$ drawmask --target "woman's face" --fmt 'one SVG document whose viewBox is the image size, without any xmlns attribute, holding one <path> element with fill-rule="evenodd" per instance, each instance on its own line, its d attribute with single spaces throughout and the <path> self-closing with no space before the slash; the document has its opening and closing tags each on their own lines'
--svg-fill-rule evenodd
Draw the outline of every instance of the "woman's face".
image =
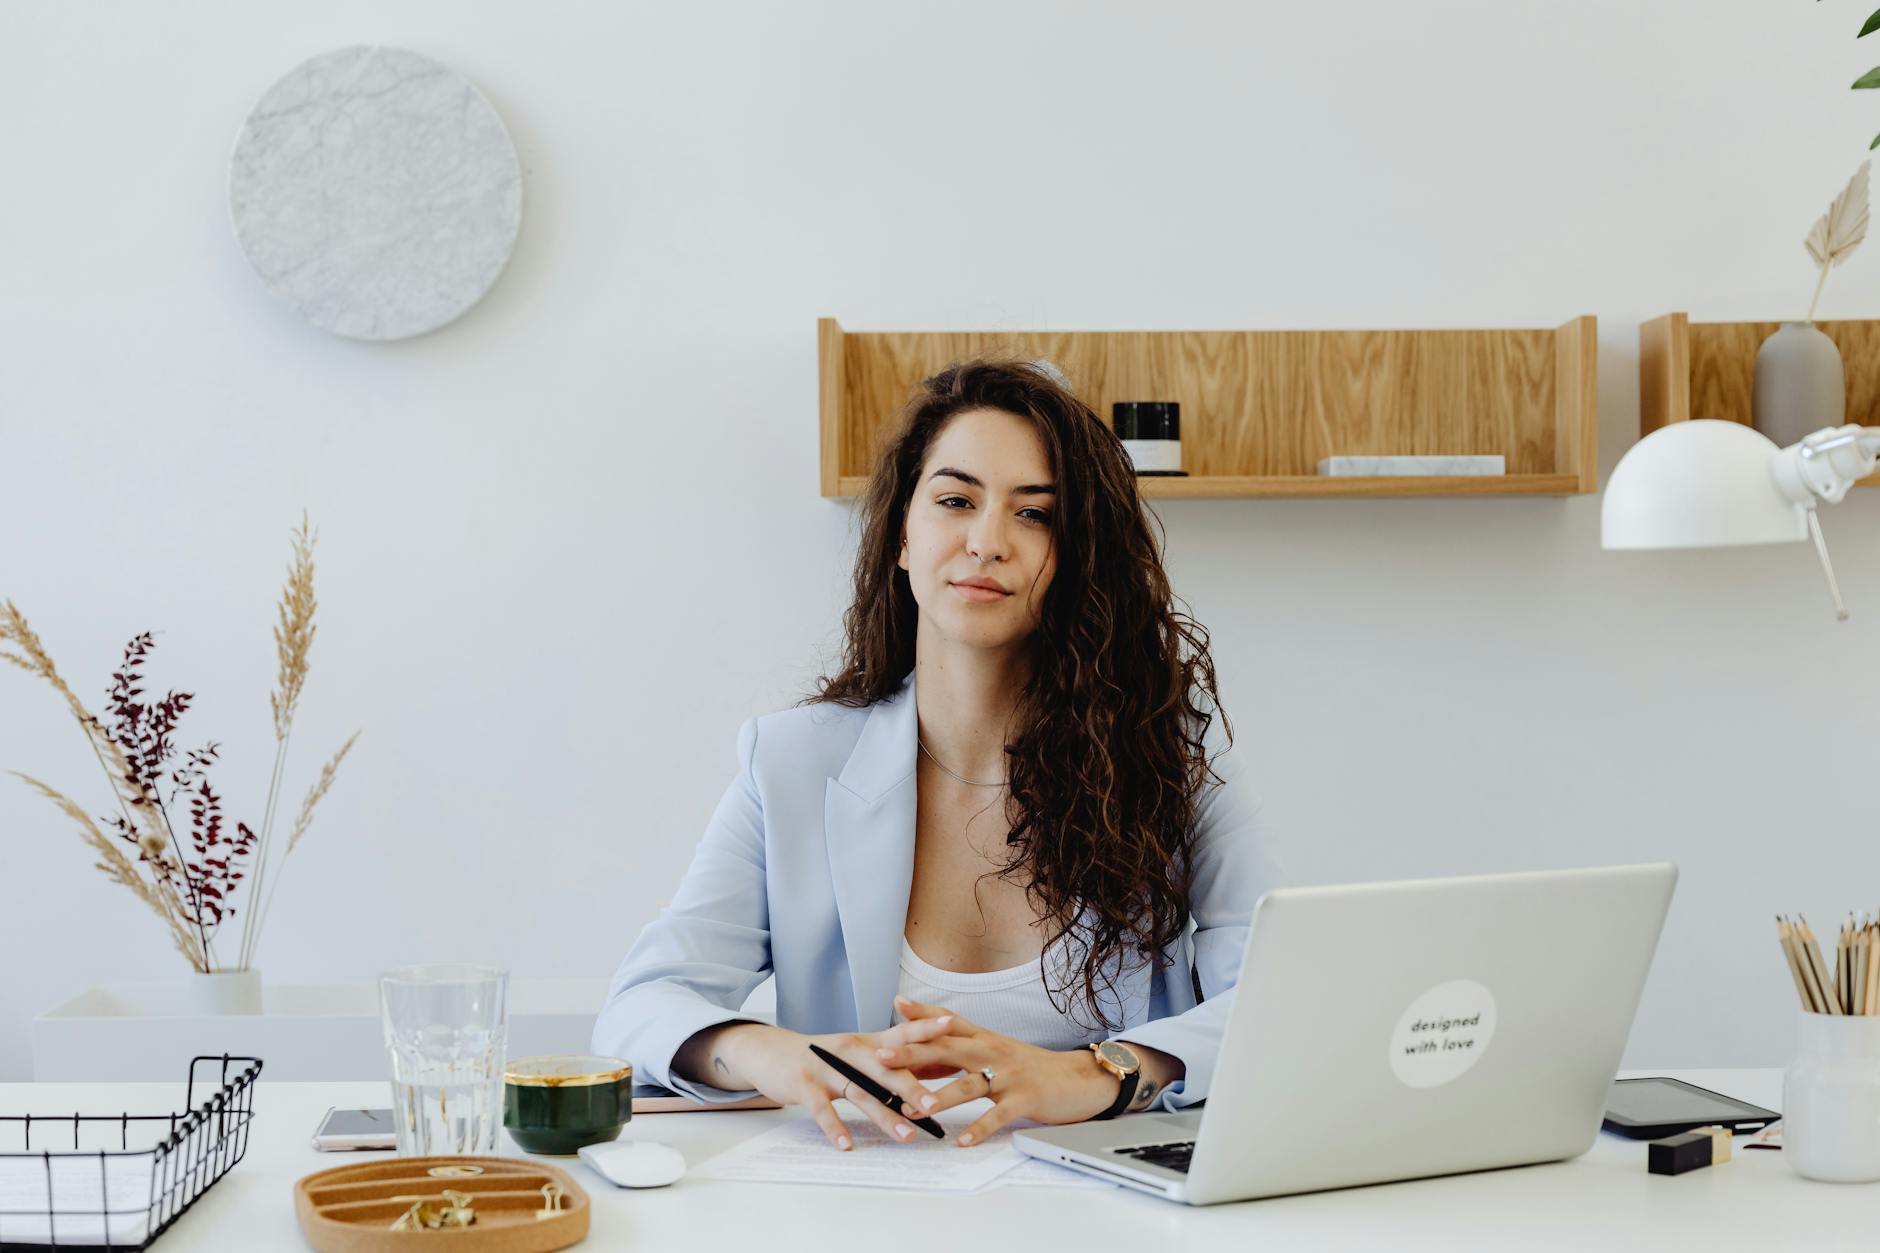
<svg viewBox="0 0 1880 1253">
<path fill-rule="evenodd" d="M 924 623 L 946 638 L 971 647 L 998 649 L 1023 641 L 1036 629 L 1044 598 L 1055 571 L 1053 529 L 1056 495 L 1045 447 L 1028 420 L 1001 410 L 981 408 L 963 411 L 948 420 L 930 446 L 908 507 L 898 564 L 907 574 Z"/>
</svg>

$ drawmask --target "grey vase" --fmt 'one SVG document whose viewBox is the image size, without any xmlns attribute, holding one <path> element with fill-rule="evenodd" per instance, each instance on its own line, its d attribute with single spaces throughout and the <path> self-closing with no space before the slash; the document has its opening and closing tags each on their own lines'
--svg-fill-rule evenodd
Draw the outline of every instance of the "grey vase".
<svg viewBox="0 0 1880 1253">
<path fill-rule="evenodd" d="M 1762 344 L 1756 359 L 1753 402 L 1753 427 L 1781 446 L 1792 445 L 1811 432 L 1845 423 L 1845 380 L 1842 359 L 1834 342 L 1810 322 L 1786 322 Z"/>
</svg>

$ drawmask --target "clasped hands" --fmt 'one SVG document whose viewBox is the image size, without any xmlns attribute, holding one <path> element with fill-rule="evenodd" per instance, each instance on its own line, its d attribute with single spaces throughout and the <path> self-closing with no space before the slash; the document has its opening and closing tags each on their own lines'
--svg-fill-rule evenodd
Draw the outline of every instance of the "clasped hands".
<svg viewBox="0 0 1880 1253">
<path fill-rule="evenodd" d="M 755 1024 L 740 1024 L 741 1037 L 725 1037 L 713 1047 L 754 1087 L 778 1101 L 804 1105 L 836 1149 L 849 1150 L 853 1142 L 833 1105 L 835 1097 L 845 1098 L 891 1138 L 904 1143 L 921 1134 L 906 1119 L 929 1116 L 989 1096 L 994 1106 L 954 1138 L 961 1148 L 980 1143 L 1015 1119 L 1054 1124 L 1080 1122 L 1106 1110 L 1116 1099 L 1120 1082 L 1100 1066 L 1089 1051 L 1058 1052 L 1034 1046 L 980 1027 L 941 1008 L 897 997 L 894 1004 L 906 1021 L 884 1031 L 811 1037 Z M 906 1117 L 875 1100 L 808 1051 L 814 1042 L 877 1081 L 902 1101 Z M 930 1091 L 920 1080 L 956 1076 L 951 1082 Z"/>
</svg>

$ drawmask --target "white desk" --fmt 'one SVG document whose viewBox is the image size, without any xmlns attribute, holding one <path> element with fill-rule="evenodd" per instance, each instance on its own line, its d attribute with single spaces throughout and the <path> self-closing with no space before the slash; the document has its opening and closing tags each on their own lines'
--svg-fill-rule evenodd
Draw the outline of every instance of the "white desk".
<svg viewBox="0 0 1880 1253">
<path fill-rule="evenodd" d="M 1739 1150 L 1731 1163 L 1668 1178 L 1646 1173 L 1644 1144 L 1603 1135 L 1590 1154 L 1569 1162 L 1196 1209 L 1120 1189 L 1096 1191 L 1009 1187 L 964 1197 L 869 1190 L 685 1181 L 665 1190 L 618 1191 L 572 1159 L 559 1159 L 594 1201 L 588 1249 L 837 1253 L 850 1249 L 968 1253 L 994 1249 L 1046 1250 L 1074 1246 L 1170 1253 L 1182 1250 L 1391 1249 L 1680 1248 L 1873 1248 L 1880 1239 L 1880 1188 L 1811 1183 L 1796 1177 L 1776 1152 Z M 246 1158 L 152 1247 L 168 1253 L 305 1249 L 292 1213 L 291 1187 L 299 1177 L 355 1158 L 312 1151 L 307 1139 L 328 1105 L 385 1105 L 385 1085 L 364 1082 L 268 1083 L 264 1076 L 255 1097 L 255 1122 Z M 181 1084 L 0 1084 L 0 1111 L 11 1113 L 165 1108 L 182 1099 Z M 641 1116 L 623 1134 L 672 1143 L 694 1164 L 789 1114 L 766 1111 Z M 1672 1072 L 1756 1103 L 1779 1106 L 1779 1070 Z"/>
</svg>

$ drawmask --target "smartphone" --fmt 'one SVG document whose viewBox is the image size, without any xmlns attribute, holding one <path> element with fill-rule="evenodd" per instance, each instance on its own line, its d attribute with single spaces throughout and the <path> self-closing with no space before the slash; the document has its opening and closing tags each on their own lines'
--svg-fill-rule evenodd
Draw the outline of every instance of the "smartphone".
<svg viewBox="0 0 1880 1253">
<path fill-rule="evenodd" d="M 782 1108 L 778 1103 L 762 1095 L 731 1103 L 709 1103 L 697 1101 L 659 1085 L 635 1082 L 632 1089 L 631 1106 L 633 1114 L 721 1111 Z"/>
<path fill-rule="evenodd" d="M 372 1109 L 351 1109 L 329 1108 L 312 1138 L 312 1147 L 319 1151 L 390 1150 L 396 1147 L 393 1112 L 390 1108 Z"/>
</svg>

